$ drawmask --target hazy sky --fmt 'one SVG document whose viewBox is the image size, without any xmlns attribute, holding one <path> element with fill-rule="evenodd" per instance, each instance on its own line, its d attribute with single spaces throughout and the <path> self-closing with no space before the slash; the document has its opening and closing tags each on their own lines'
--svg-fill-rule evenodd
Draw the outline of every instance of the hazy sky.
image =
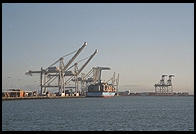
<svg viewBox="0 0 196 134">
<path fill-rule="evenodd" d="M 99 4 L 88 3 L 68 4 L 3 4 L 2 9 L 2 78 L 3 88 L 19 87 L 26 88 L 35 88 L 39 87 L 39 75 L 29 76 L 24 75 L 27 70 L 40 70 L 41 67 L 46 68 L 58 58 L 77 49 L 82 46 L 85 40 L 88 44 L 84 49 L 76 60 L 77 61 L 90 55 L 98 48 L 98 52 L 92 60 L 82 72 L 86 72 L 95 66 L 104 66 L 111 67 L 111 71 L 104 71 L 103 78 L 107 80 L 111 77 L 113 72 L 120 73 L 120 90 L 130 90 L 134 92 L 154 91 L 154 84 L 159 82 L 162 74 L 174 74 L 173 84 L 175 92 L 186 92 L 193 93 L 194 89 L 194 4 L 189 3 L 173 4 L 147 4 L 117 3 L 111 4 L 107 3 Z M 65 61 L 71 58 L 69 55 Z"/>
</svg>

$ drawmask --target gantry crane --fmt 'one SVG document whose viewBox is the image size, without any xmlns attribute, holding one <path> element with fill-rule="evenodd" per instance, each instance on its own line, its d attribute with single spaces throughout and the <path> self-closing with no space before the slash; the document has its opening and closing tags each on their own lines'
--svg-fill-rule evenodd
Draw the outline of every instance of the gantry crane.
<svg viewBox="0 0 196 134">
<path fill-rule="evenodd" d="M 155 89 L 155 93 L 162 94 L 174 93 L 173 92 L 172 82 L 171 81 L 172 77 L 174 77 L 174 75 L 169 75 L 169 79 L 168 79 L 166 84 L 165 82 L 165 77 L 168 75 L 162 75 L 162 78 L 159 83 L 154 85 Z"/>
<path fill-rule="evenodd" d="M 47 92 L 47 88 L 50 87 L 58 87 L 59 89 L 59 95 L 62 95 L 60 94 L 65 93 L 65 88 L 66 84 L 65 80 L 65 76 L 70 77 L 76 76 L 76 73 L 72 71 L 67 71 L 71 68 L 68 68 L 73 62 L 76 58 L 81 52 L 84 48 L 86 45 L 87 47 L 87 42 L 84 42 L 84 43 L 81 48 L 80 48 L 76 51 L 74 51 L 68 54 L 61 57 L 47 68 L 45 69 L 44 70 L 41 66 L 41 71 L 32 71 L 30 70 L 24 74 L 31 75 L 31 77 L 33 73 L 39 73 L 40 75 L 40 79 L 41 95 L 45 94 Z M 69 60 L 67 64 L 64 65 L 64 57 L 68 56 L 68 55 L 72 54 L 75 53 L 73 57 Z M 92 59 L 93 55 L 88 61 L 79 71 L 80 73 L 83 69 L 88 63 L 91 59 Z M 52 85 L 51 84 L 51 83 L 58 78 L 58 84 Z M 58 63 L 59 61 L 59 67 L 53 66 Z M 96 51 L 97 53 L 97 50 Z M 78 73 L 77 74 L 78 76 Z"/>
<path fill-rule="evenodd" d="M 165 78 L 167 75 L 162 75 L 162 78 L 159 83 L 154 85 L 155 87 L 155 93 L 166 93 L 166 89 Z M 158 91 L 157 89 L 158 86 Z"/>
</svg>

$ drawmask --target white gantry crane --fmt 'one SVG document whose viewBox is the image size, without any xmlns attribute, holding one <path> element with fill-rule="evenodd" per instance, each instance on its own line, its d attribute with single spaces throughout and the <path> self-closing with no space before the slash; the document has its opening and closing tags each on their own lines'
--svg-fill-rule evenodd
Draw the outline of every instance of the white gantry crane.
<svg viewBox="0 0 196 134">
<path fill-rule="evenodd" d="M 67 86 L 69 82 L 64 78 L 70 79 L 70 78 L 75 77 L 77 77 L 84 68 L 94 56 L 97 52 L 97 50 L 93 53 L 87 61 L 78 71 L 77 66 L 77 64 L 80 62 L 76 62 L 73 66 L 70 67 L 70 66 L 76 58 L 81 52 L 87 44 L 87 42 L 84 42 L 84 43 L 81 48 L 80 48 L 76 51 L 74 51 L 68 54 L 61 57 L 47 68 L 45 69 L 44 70 L 41 66 L 41 71 L 32 71 L 30 70 L 24 74 L 31 75 L 31 77 L 33 73 L 37 73 L 40 74 L 40 86 L 41 90 L 40 94 L 43 95 L 45 95 L 47 91 L 47 88 L 58 88 L 59 90 L 59 95 L 61 95 L 65 93 L 65 88 L 78 88 L 76 87 L 67 87 Z M 65 57 L 72 54 L 75 53 L 73 57 L 66 63 L 68 64 L 64 64 L 64 57 Z M 75 71 L 68 71 L 73 67 L 75 67 L 74 70 Z M 57 84 L 55 83 L 54 85 L 54 81 L 57 80 Z M 53 66 L 59 63 L 59 66 Z M 77 84 L 78 83 L 74 84 L 77 85 Z M 71 77 L 69 78 L 67 77 Z"/>
</svg>

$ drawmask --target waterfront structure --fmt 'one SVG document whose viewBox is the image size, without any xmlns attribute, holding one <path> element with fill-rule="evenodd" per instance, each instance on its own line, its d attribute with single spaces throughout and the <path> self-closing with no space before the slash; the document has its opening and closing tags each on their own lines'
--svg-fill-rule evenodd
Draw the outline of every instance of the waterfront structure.
<svg viewBox="0 0 196 134">
<path fill-rule="evenodd" d="M 169 79 L 168 79 L 166 84 L 165 79 L 165 77 L 168 75 L 162 75 L 162 78 L 159 83 L 154 85 L 155 89 L 155 93 L 158 94 L 173 94 L 173 88 L 172 81 L 172 77 L 174 77 L 174 75 L 169 75 Z"/>
<path fill-rule="evenodd" d="M 40 90 L 40 95 L 46 95 L 47 91 L 47 88 L 59 88 L 58 95 L 63 96 L 65 96 L 65 90 L 66 88 L 71 89 L 75 89 L 76 94 L 77 93 L 79 92 L 78 85 L 78 79 L 79 75 L 86 66 L 95 55 L 98 51 L 96 49 L 95 51 L 91 56 L 86 58 L 79 61 L 74 64 L 75 65 L 70 66 L 76 58 L 81 52 L 87 44 L 87 42 L 84 42 L 84 43 L 81 48 L 80 48 L 76 51 L 74 51 L 61 57 L 56 61 L 48 67 L 45 69 L 44 70 L 41 66 L 41 71 L 32 71 L 30 70 L 24 74 L 26 74 L 32 76 L 33 73 L 37 73 L 40 74 L 40 86 L 41 92 Z M 73 57 L 65 64 L 64 63 L 64 57 L 65 57 L 74 53 L 75 53 Z M 84 63 L 82 67 L 78 69 L 78 63 L 82 61 L 87 59 L 88 58 L 88 60 Z M 74 76 L 75 81 L 73 82 L 75 82 L 74 86 L 68 86 L 72 80 Z M 55 66 L 58 62 L 59 64 L 59 66 Z M 71 68 L 74 68 L 74 70 L 70 71 Z"/>
</svg>

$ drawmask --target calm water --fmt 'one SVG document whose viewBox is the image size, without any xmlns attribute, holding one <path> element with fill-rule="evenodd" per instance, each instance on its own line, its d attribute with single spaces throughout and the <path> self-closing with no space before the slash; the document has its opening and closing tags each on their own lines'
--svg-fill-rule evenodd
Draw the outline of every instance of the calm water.
<svg viewBox="0 0 196 134">
<path fill-rule="evenodd" d="M 124 97 L 120 96 L 119 97 L 107 98 L 77 98 L 55 99 L 29 100 L 6 101 L 2 101 L 2 130 L 4 131 L 8 130 L 13 131 L 23 130 L 48 131 L 54 130 L 55 131 L 86 130 L 111 131 L 109 130 L 116 131 L 115 130 L 119 131 L 123 130 L 127 131 L 160 130 L 166 131 L 169 130 L 183 131 L 184 130 L 194 130 L 194 97 L 174 97 L 142 96 L 128 96 Z"/>
</svg>

